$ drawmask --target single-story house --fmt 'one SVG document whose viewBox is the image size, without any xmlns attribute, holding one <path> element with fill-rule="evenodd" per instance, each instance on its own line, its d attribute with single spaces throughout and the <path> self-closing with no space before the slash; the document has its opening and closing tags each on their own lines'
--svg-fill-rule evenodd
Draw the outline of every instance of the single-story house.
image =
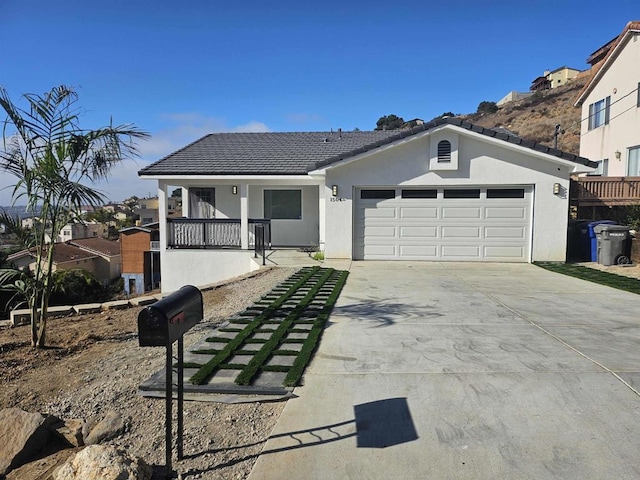
<svg viewBox="0 0 640 480">
<path fill-rule="evenodd" d="M 62 243 L 55 243 L 53 254 L 53 271 L 79 269 L 89 272 L 102 284 L 106 285 L 112 280 L 120 276 L 121 270 L 121 264 L 120 247 L 118 242 L 96 237 L 78 239 Z M 33 271 L 36 267 L 36 248 L 32 247 L 12 254 L 6 259 L 20 269 L 27 267 Z"/>
<path fill-rule="evenodd" d="M 160 217 L 160 250 L 164 291 L 171 291 L 186 283 L 201 285 L 244 273 L 258 267 L 250 251 L 256 226 L 266 225 L 272 247 L 318 247 L 328 259 L 521 262 L 566 260 L 569 175 L 594 170 L 595 162 L 505 133 L 477 126 L 457 118 L 443 118 L 406 130 L 364 132 L 228 133 L 210 134 L 140 170 L 139 176 L 157 181 L 160 212 L 167 212 L 167 195 L 177 187 L 183 187 L 183 219 Z"/>
</svg>

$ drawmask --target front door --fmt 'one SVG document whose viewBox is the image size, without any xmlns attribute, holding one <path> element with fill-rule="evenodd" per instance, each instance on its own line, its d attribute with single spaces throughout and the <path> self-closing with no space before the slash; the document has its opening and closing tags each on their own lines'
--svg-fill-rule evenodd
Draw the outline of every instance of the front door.
<svg viewBox="0 0 640 480">
<path fill-rule="evenodd" d="M 215 188 L 189 188 L 189 218 L 215 218 Z"/>
</svg>

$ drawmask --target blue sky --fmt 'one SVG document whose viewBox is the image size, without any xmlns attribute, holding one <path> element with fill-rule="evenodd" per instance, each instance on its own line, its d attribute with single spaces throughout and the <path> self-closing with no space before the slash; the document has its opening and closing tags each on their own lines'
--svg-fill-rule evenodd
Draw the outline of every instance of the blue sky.
<svg viewBox="0 0 640 480">
<path fill-rule="evenodd" d="M 112 0 L 97 2 L 81 0 L 0 0 L 0 83 L 16 101 L 22 93 L 42 93 L 59 84 L 76 86 L 83 109 L 82 126 L 88 128 L 104 126 L 112 116 L 115 124 L 132 123 L 152 134 L 152 140 L 140 144 L 141 158 L 123 163 L 113 174 L 109 182 L 98 186 L 110 200 L 121 200 L 131 195 L 155 194 L 155 182 L 137 179 L 136 170 L 208 133 L 223 131 L 314 131 L 334 128 L 371 130 L 380 116 L 393 113 L 408 119 L 430 119 L 446 111 L 469 114 L 484 100 L 497 101 L 510 90 L 527 91 L 533 78 L 563 65 L 585 70 L 587 55 L 621 32 L 628 21 L 640 19 L 638 0 L 584 1 L 459 1 L 441 2 L 319 1 L 227 2 L 196 0 L 184 1 Z M 9 191 L 0 189 L 0 206 L 10 203 Z M 1 172 L 0 188 L 12 182 Z"/>
</svg>

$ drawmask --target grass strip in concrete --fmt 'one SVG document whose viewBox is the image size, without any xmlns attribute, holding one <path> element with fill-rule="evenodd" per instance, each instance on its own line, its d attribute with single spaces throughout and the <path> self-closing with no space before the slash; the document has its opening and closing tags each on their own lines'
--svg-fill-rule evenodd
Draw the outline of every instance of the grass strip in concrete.
<svg viewBox="0 0 640 480">
<path fill-rule="evenodd" d="M 190 368 L 199 369 L 189 380 L 196 385 L 202 385 L 208 382 L 218 370 L 239 370 L 234 383 L 243 386 L 251 385 L 257 380 L 262 372 L 273 372 L 284 373 L 282 385 L 288 387 L 297 385 L 319 342 L 327 320 L 347 279 L 348 272 L 316 267 L 302 269 L 266 295 L 258 302 L 241 313 L 218 332 L 235 334 L 235 337 L 208 337 L 205 342 L 220 344 L 213 348 L 201 348 L 191 351 L 195 354 L 214 355 L 209 361 L 201 364 L 196 361 L 188 364 Z M 238 362 L 238 355 L 242 355 L 249 360 Z"/>
<path fill-rule="evenodd" d="M 327 320 L 347 279 L 348 272 L 342 271 L 338 273 L 338 279 L 321 312 L 313 324 L 313 326 L 304 342 L 299 354 L 295 359 L 284 380 L 284 386 L 288 387 L 297 385 L 305 369 L 317 347 L 323 332 Z"/>
<path fill-rule="evenodd" d="M 269 318 L 297 292 L 299 288 L 307 282 L 319 269 L 319 267 L 314 267 L 306 269 L 294 283 L 274 300 L 259 314 L 221 350 L 208 362 L 204 365 L 190 378 L 190 382 L 195 385 L 201 385 L 206 383 L 215 373 L 220 365 L 224 364 L 246 341 L 265 320 Z M 215 342 L 220 340 L 212 338 L 206 340 Z"/>
<path fill-rule="evenodd" d="M 578 278 L 595 283 L 626 291 L 640 295 L 640 280 L 579 265 L 548 262 L 536 262 L 537 266 L 554 272 Z"/>
<path fill-rule="evenodd" d="M 249 362 L 246 368 L 241 371 L 235 381 L 238 385 L 249 385 L 260 369 L 267 360 L 272 356 L 272 352 L 278 347 L 296 320 L 312 301 L 317 293 L 334 271 L 333 269 L 327 269 L 315 282 L 308 292 L 297 304 L 282 322 L 264 345 L 253 357 Z"/>
</svg>

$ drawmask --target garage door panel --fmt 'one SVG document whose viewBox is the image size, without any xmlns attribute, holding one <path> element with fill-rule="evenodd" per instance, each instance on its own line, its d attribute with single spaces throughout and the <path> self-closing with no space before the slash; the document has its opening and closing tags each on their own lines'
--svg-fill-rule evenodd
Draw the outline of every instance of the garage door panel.
<svg viewBox="0 0 640 480">
<path fill-rule="evenodd" d="M 364 208 L 363 211 L 365 219 L 386 218 L 392 219 L 396 218 L 396 207 L 383 207 L 375 208 L 369 207 L 371 208 Z"/>
<path fill-rule="evenodd" d="M 396 227 L 392 226 L 376 226 L 378 227 L 370 226 L 365 226 L 364 233 L 365 237 L 372 237 L 395 238 L 396 236 Z"/>
<path fill-rule="evenodd" d="M 477 245 L 443 245 L 441 251 L 442 249 L 442 257 L 446 259 L 454 259 L 458 260 L 464 258 L 471 258 L 476 259 L 480 258 L 481 248 Z"/>
<path fill-rule="evenodd" d="M 438 207 L 434 206 L 434 207 L 423 208 L 417 207 L 400 207 L 400 213 L 399 217 L 402 219 L 434 219 L 438 217 Z"/>
<path fill-rule="evenodd" d="M 490 219 L 525 219 L 526 217 L 527 210 L 524 206 L 522 207 L 489 207 L 485 208 L 485 218 Z"/>
<path fill-rule="evenodd" d="M 485 227 L 484 232 L 484 238 L 491 239 L 519 239 L 526 240 L 526 226 L 512 227 L 492 226 L 490 227 Z"/>
<path fill-rule="evenodd" d="M 436 259 L 438 253 L 436 245 L 401 245 L 399 252 L 401 257 L 410 257 L 414 259 L 422 258 L 423 259 Z"/>
<path fill-rule="evenodd" d="M 442 239 L 475 238 L 481 238 L 481 227 L 466 227 L 462 226 L 458 227 L 454 226 L 442 226 Z"/>
<path fill-rule="evenodd" d="M 492 259 L 517 259 L 522 258 L 525 252 L 524 247 L 518 246 L 488 246 L 484 248 L 484 254 L 485 258 Z"/>
<path fill-rule="evenodd" d="M 380 257 L 396 257 L 397 247 L 394 245 L 366 245 L 364 251 L 365 256 Z"/>
<path fill-rule="evenodd" d="M 481 218 L 481 208 L 477 207 L 442 207 L 442 218 L 448 219 L 452 218 L 459 219 L 477 219 Z"/>
<path fill-rule="evenodd" d="M 396 187 L 396 197 L 380 201 L 362 200 L 357 195 L 354 210 L 354 258 L 388 260 L 489 261 L 525 262 L 530 260 L 531 242 L 531 220 L 533 196 L 533 187 L 520 187 L 520 191 L 525 190 L 524 198 L 503 198 L 488 193 L 486 187 L 475 187 L 482 193 L 476 198 L 444 197 L 443 188 L 439 188 L 437 198 L 403 198 L 398 193 L 400 187 Z"/>
<path fill-rule="evenodd" d="M 403 239 L 414 238 L 437 238 L 437 226 L 400 226 L 400 234 Z"/>
</svg>

